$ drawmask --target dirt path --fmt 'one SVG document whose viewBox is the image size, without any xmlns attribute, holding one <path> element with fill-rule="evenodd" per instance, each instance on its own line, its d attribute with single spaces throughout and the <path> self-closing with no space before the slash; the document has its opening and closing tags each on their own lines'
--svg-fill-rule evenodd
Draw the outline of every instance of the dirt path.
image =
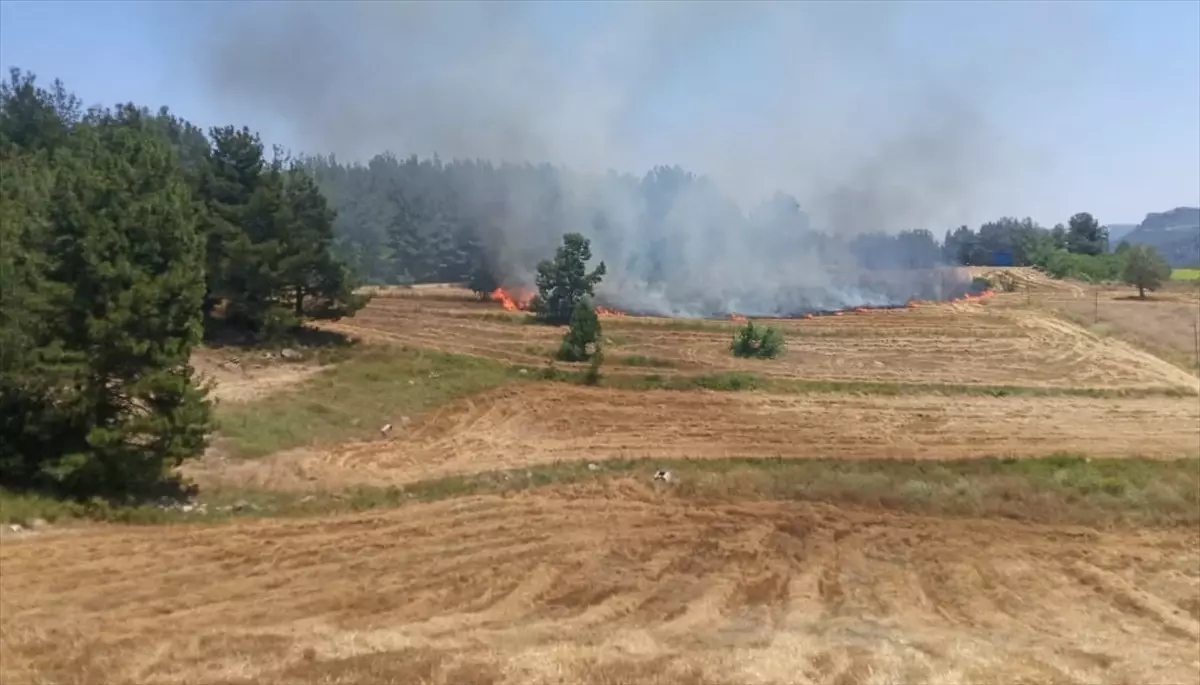
<svg viewBox="0 0 1200 685">
<path fill-rule="evenodd" d="M 0 550 L 0 658 L 6 683 L 333 683 L 401 681 L 427 683 L 839 683 L 1187 683 L 1200 679 L 1200 539 L 1195 531 L 1094 532 L 989 521 L 931 519 L 813 505 L 763 502 L 687 504 L 639 479 L 505 497 L 482 497 L 330 519 L 251 521 L 215 526 L 102 528 L 87 536 L 53 536 L 6 542 Z"/>
<path fill-rule="evenodd" d="M 293 387 L 320 371 L 320 366 L 308 363 L 289 363 L 278 359 L 266 360 L 261 357 L 262 353 L 230 354 L 215 350 L 204 348 L 193 353 L 191 363 L 201 378 L 213 382 L 212 398 L 224 402 L 246 402 Z M 247 355 L 258 355 L 257 358 Z"/>
</svg>

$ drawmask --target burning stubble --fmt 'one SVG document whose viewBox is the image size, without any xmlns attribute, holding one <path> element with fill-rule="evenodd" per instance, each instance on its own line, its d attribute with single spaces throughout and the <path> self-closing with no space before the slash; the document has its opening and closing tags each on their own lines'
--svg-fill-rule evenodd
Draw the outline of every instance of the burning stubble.
<svg viewBox="0 0 1200 685">
<path fill-rule="evenodd" d="M 461 192 L 462 210 L 473 217 L 495 268 L 506 284 L 530 286 L 537 261 L 552 254 L 563 233 L 575 230 L 592 238 L 594 255 L 609 265 L 600 298 L 627 311 L 690 316 L 729 312 L 765 315 L 892 304 L 961 294 L 963 279 L 856 237 L 924 227 L 936 231 L 985 216 L 991 192 L 1025 169 L 991 110 L 1020 83 L 1020 97 L 1036 97 L 1028 78 L 1034 63 L 1045 74 L 1048 49 L 1068 54 L 1057 31 L 1078 12 L 1021 4 L 960 6 L 892 3 L 305 3 L 220 4 L 221 24 L 200 44 L 199 62 L 208 90 L 219 100 L 287 119 L 301 148 L 360 160 L 380 151 L 525 164 L 520 173 Z M 699 179 L 676 168 L 657 168 L 665 160 L 705 174 Z M 642 178 L 608 171 L 656 169 Z"/>
</svg>

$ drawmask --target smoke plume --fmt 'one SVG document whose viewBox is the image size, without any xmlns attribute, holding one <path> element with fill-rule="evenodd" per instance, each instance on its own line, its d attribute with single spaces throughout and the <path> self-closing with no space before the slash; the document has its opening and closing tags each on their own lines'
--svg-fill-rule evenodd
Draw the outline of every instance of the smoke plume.
<svg viewBox="0 0 1200 685">
<path fill-rule="evenodd" d="M 509 282 L 530 283 L 536 260 L 550 256 L 565 231 L 592 236 L 594 254 L 609 266 L 600 294 L 610 303 L 627 310 L 684 315 L 730 312 L 765 314 L 900 303 L 913 297 L 938 297 L 960 286 L 890 242 L 867 239 L 871 234 L 925 228 L 937 233 L 972 218 L 1021 166 L 992 110 L 1019 83 L 1029 98 L 1033 82 L 1056 88 L 1047 55 L 1062 53 L 1062 9 L 1025 3 L 700 3 L 306 2 L 220 4 L 196 58 L 212 98 L 286 118 L 304 151 L 362 160 L 378 152 L 539 164 L 501 192 L 481 187 L 475 199 L 495 266 Z"/>
</svg>

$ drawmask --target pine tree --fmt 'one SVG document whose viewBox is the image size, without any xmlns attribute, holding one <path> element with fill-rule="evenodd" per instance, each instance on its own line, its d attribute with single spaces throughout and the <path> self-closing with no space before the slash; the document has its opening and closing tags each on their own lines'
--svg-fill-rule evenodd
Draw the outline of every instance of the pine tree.
<svg viewBox="0 0 1200 685">
<path fill-rule="evenodd" d="M 469 278 L 467 285 L 476 295 L 479 299 L 484 300 L 490 296 L 496 289 L 502 286 L 490 265 L 486 260 L 481 258 L 471 272 Z"/>
<path fill-rule="evenodd" d="M 26 410 L 16 431 L 5 425 L 5 436 L 14 436 L 22 468 L 3 472 L 3 480 L 27 486 L 49 487 L 75 494 L 138 495 L 157 487 L 171 468 L 203 449 L 210 426 L 208 403 L 187 362 L 201 334 L 200 306 L 203 298 L 203 245 L 192 199 L 174 154 L 134 108 L 95 112 L 71 133 L 71 141 L 58 152 L 45 215 L 45 263 L 37 269 L 43 284 L 24 289 L 25 296 L 43 304 L 45 328 L 37 332 L 38 345 L 25 347 L 39 382 L 20 385 Z"/>
<path fill-rule="evenodd" d="M 206 243 L 206 290 L 203 308 L 206 320 L 210 320 L 218 304 L 223 302 L 227 304 L 239 297 L 240 293 L 231 273 L 233 256 L 245 240 L 243 230 L 252 197 L 262 183 L 266 165 L 263 156 L 263 146 L 258 137 L 245 128 L 237 129 L 231 126 L 210 129 L 213 147 L 208 172 L 204 175 L 203 192 L 207 210 L 204 219 L 204 232 Z"/>
<path fill-rule="evenodd" d="M 365 304 L 367 298 L 353 294 L 353 284 L 348 268 L 333 256 L 333 224 L 336 216 L 312 178 L 305 169 L 294 165 L 285 176 L 284 203 L 289 221 L 280 235 L 281 245 L 279 272 L 284 291 L 281 295 L 291 297 L 293 315 L 298 321 L 304 318 L 335 319 L 351 315 Z"/>
<path fill-rule="evenodd" d="M 284 277 L 281 264 L 284 252 L 283 244 L 285 233 L 291 222 L 291 211 L 285 200 L 283 173 L 277 161 L 267 166 L 258 179 L 246 202 L 239 210 L 239 221 L 224 240 L 226 321 L 253 334 L 259 340 L 272 340 L 300 323 L 281 297 L 284 289 Z"/>
<path fill-rule="evenodd" d="M 50 281 L 47 252 L 52 242 L 49 223 L 49 198 L 54 175 L 45 153 L 22 150 L 8 140 L 0 142 L 0 340 L 0 483 L 12 486 L 27 486 L 37 479 L 42 460 L 54 453 L 54 443 L 63 437 L 64 423 L 59 401 L 69 385 L 57 366 L 66 362 L 56 341 L 54 301 L 70 293 L 65 284 Z"/>
<path fill-rule="evenodd" d="M 531 303 L 531 308 L 537 315 L 539 321 L 560 325 L 569 321 L 576 306 L 583 298 L 594 296 L 594 288 L 601 280 L 606 271 L 605 263 L 601 262 L 590 274 L 586 269 L 586 263 L 592 256 L 588 239 L 577 233 L 569 233 L 563 236 L 563 245 L 557 249 L 554 261 L 544 260 L 537 267 L 536 282 L 539 292 Z"/>
<path fill-rule="evenodd" d="M 575 362 L 588 360 L 593 355 L 599 352 L 598 341 L 601 331 L 601 326 L 593 305 L 589 298 L 585 296 L 576 302 L 571 317 L 568 329 L 564 336 L 557 356 L 560 360 Z"/>
<path fill-rule="evenodd" d="M 72 127 L 82 118 L 82 103 L 77 97 L 67 91 L 61 82 L 56 80 L 48 90 L 37 87 L 34 74 L 11 68 L 9 74 L 9 80 L 0 84 L 0 138 L 21 150 L 47 150 L 52 152 L 69 142 Z"/>
</svg>

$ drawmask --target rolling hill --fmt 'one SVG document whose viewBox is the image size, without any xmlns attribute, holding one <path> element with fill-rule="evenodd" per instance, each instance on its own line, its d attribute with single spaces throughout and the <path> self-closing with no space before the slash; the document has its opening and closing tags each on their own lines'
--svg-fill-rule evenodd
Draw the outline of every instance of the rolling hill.
<svg viewBox="0 0 1200 685">
<path fill-rule="evenodd" d="M 1150 213 L 1138 227 L 1123 238 L 1131 244 L 1142 244 L 1154 246 L 1173 267 L 1193 266 L 1200 262 L 1200 207 L 1180 207 L 1160 213 Z"/>
</svg>

